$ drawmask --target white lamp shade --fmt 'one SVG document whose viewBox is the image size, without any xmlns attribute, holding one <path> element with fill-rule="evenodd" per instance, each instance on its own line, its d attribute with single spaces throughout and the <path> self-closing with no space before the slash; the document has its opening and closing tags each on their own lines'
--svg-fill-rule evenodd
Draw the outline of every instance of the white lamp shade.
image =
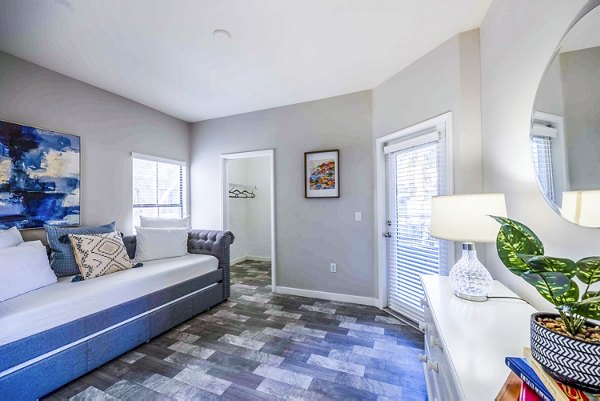
<svg viewBox="0 0 600 401">
<path fill-rule="evenodd" d="M 500 226 L 490 215 L 506 217 L 507 213 L 504 194 L 474 194 L 470 195 L 436 196 L 432 198 L 432 213 L 430 235 L 437 238 L 455 241 L 468 242 L 495 242 Z"/>
<path fill-rule="evenodd" d="M 590 191 L 573 191 L 563 192 L 561 214 L 566 219 L 580 225 L 590 227 L 600 227 L 600 190 L 592 190 Z"/>
</svg>

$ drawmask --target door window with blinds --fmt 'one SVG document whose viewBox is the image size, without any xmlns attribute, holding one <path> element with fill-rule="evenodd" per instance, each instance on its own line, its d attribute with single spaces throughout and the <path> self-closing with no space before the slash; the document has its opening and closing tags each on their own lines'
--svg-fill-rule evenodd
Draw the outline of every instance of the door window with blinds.
<svg viewBox="0 0 600 401">
<path fill-rule="evenodd" d="M 447 166 L 446 135 L 445 124 L 440 124 L 423 131 L 403 137 L 384 146 L 387 167 L 388 217 L 387 261 L 388 307 L 416 321 L 423 321 L 423 310 L 420 302 L 424 295 L 420 280 L 421 274 L 445 274 L 448 266 L 448 242 L 433 238 L 429 235 L 431 219 L 431 197 L 448 193 L 450 170 Z"/>
<path fill-rule="evenodd" d="M 180 218 L 184 216 L 185 210 L 185 163 L 177 161 L 137 154 L 133 154 L 133 208 L 134 226 L 140 226 L 140 216 L 161 217 L 167 218 L 172 217 Z"/>
</svg>

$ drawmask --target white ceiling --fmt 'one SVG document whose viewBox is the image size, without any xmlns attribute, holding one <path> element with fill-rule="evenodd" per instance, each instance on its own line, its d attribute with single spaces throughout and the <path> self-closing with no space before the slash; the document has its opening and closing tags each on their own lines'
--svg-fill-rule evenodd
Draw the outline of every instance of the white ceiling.
<svg viewBox="0 0 600 401">
<path fill-rule="evenodd" d="M 479 26 L 492 0 L 0 0 L 0 50 L 98 87 L 131 99 L 186 121 L 191 122 L 329 97 L 372 88 L 456 34 Z M 232 40 L 216 40 L 212 34 L 215 29 L 226 29 L 232 34 Z"/>
</svg>

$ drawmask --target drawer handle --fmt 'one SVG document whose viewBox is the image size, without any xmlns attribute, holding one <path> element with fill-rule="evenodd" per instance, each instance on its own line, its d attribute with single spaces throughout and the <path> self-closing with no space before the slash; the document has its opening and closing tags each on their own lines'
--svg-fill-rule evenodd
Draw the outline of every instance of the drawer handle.
<svg viewBox="0 0 600 401">
<path fill-rule="evenodd" d="M 439 366 L 438 362 L 431 361 L 427 361 L 426 365 L 428 370 L 431 370 L 437 373 L 439 373 Z"/>
<path fill-rule="evenodd" d="M 423 354 L 419 356 L 419 360 L 422 362 L 427 363 L 428 361 L 428 356 L 424 354 Z"/>
</svg>

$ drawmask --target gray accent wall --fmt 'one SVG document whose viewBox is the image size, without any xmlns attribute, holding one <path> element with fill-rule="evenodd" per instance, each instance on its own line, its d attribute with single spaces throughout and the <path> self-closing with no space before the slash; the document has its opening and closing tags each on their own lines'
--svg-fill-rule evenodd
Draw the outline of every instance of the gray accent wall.
<svg viewBox="0 0 600 401">
<path fill-rule="evenodd" d="M 557 57 L 548 68 L 539 86 L 535 101 L 536 101 L 535 107 L 537 111 L 543 112 L 563 117 L 564 115 L 564 101 L 562 80 L 561 76 L 560 57 Z"/>
<path fill-rule="evenodd" d="M 191 144 L 192 157 L 191 166 L 192 219 L 194 227 L 221 228 L 220 205 L 219 154 L 275 148 L 275 169 L 277 286 L 282 286 L 376 298 L 376 274 L 374 262 L 373 214 L 374 190 L 372 119 L 372 107 L 371 90 L 316 101 L 200 122 L 192 125 Z M 304 151 L 339 149 L 341 170 L 340 183 L 341 197 L 337 199 L 304 199 Z M 330 262 L 337 262 L 337 273 L 329 273 Z M 353 215 L 357 211 L 362 212 L 362 221 L 356 222 Z"/>
<path fill-rule="evenodd" d="M 455 36 L 386 81 L 373 90 L 373 136 L 378 138 L 450 111 L 453 113 L 454 193 L 472 193 L 481 192 L 483 185 L 481 129 L 480 64 L 479 30 L 472 30 Z"/>
<path fill-rule="evenodd" d="M 81 199 L 82 225 L 91 225 L 117 221 L 117 228 L 128 234 L 132 232 L 132 172 L 131 151 L 189 162 L 189 124 L 135 102 L 89 85 L 7 54 L 0 51 L 0 119 L 81 136 Z M 26 239 L 40 239 L 45 237 L 44 230 L 27 230 L 23 232 Z"/>
<path fill-rule="evenodd" d="M 480 63 L 479 30 L 471 30 L 455 36 L 433 50 L 377 87 L 373 91 L 373 137 L 377 138 L 390 134 L 431 118 L 451 111 L 453 115 L 452 151 L 454 168 L 453 175 L 453 189 L 455 194 L 480 193 L 483 189 L 481 126 Z M 485 248 L 478 244 L 479 257 L 483 260 L 485 256 Z M 460 244 L 456 244 L 455 254 L 457 259 L 461 257 Z"/>
<path fill-rule="evenodd" d="M 481 192 L 483 185 L 482 167 L 479 30 L 473 30 L 456 36 L 372 90 L 279 108 L 200 122 L 192 125 L 192 213 L 194 226 L 220 227 L 219 202 L 219 154 L 274 148 L 276 171 L 277 286 L 281 286 L 378 298 L 375 238 L 381 233 L 374 232 L 374 139 L 452 110 L 454 118 L 454 188 L 457 193 Z M 303 151 L 336 148 L 341 150 L 341 199 L 304 200 Z M 337 262 L 338 273 L 329 273 L 330 262 Z M 356 210 L 362 212 L 362 222 L 353 221 Z"/>
</svg>

